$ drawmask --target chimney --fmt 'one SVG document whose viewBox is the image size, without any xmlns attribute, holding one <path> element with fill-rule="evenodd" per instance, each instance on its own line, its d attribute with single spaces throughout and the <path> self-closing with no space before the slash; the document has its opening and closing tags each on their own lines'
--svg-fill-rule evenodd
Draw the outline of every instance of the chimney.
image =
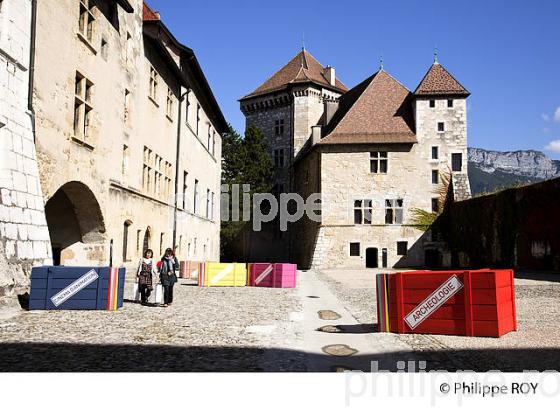
<svg viewBox="0 0 560 410">
<path fill-rule="evenodd" d="M 331 99 L 329 100 L 325 100 L 324 105 L 324 125 L 327 125 L 331 120 L 334 115 L 338 109 L 339 103 L 337 100 L 333 100 Z"/>
<path fill-rule="evenodd" d="M 327 80 L 331 86 L 335 86 L 336 85 L 335 68 L 330 66 L 327 66 L 324 70 L 324 75 Z"/>
</svg>

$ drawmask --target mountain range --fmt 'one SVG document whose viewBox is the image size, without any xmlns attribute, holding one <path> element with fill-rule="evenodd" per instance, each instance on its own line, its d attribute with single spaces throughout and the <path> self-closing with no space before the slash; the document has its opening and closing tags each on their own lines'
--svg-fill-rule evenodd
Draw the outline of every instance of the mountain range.
<svg viewBox="0 0 560 410">
<path fill-rule="evenodd" d="M 519 185 L 538 182 L 547 179 L 560 177 L 560 161 L 549 159 L 542 151 L 528 150 L 505 152 L 487 150 L 479 148 L 469 148 L 468 152 L 470 185 L 473 196 Z"/>
</svg>

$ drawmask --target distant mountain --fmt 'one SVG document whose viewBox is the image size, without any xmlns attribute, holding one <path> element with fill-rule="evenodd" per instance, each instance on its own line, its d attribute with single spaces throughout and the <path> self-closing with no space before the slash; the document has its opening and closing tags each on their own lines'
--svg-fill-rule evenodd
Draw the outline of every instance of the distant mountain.
<svg viewBox="0 0 560 410">
<path fill-rule="evenodd" d="M 550 159 L 544 153 L 532 150 L 508 152 L 491 151 L 478 148 L 469 148 L 468 152 L 469 166 L 469 178 L 473 195 L 494 191 L 522 184 L 532 183 L 541 181 L 545 179 L 560 177 L 560 161 Z"/>
</svg>

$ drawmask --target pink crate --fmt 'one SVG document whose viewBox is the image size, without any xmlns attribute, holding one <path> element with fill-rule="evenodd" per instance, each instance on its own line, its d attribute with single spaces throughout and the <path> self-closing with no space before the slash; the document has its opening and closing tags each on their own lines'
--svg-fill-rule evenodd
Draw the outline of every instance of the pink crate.
<svg viewBox="0 0 560 410">
<path fill-rule="evenodd" d="M 295 264 L 279 263 L 275 264 L 267 263 L 251 263 L 249 266 L 249 286 L 279 288 L 296 288 L 296 275 L 297 267 Z"/>
</svg>

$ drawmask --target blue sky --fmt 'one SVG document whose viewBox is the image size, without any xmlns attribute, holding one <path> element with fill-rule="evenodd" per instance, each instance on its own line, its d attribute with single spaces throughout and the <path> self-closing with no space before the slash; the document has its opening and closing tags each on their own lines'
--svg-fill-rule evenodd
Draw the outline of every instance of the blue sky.
<svg viewBox="0 0 560 410">
<path fill-rule="evenodd" d="M 334 66 L 340 79 L 351 88 L 378 69 L 380 56 L 385 60 L 385 69 L 410 89 L 414 89 L 432 63 L 434 48 L 438 49 L 440 62 L 473 94 L 469 98 L 469 146 L 501 150 L 534 149 L 543 151 L 548 146 L 547 155 L 560 160 L 560 0 L 537 1 L 500 0 L 496 1 L 390 0 L 351 1 L 305 0 L 258 1 L 254 0 L 219 1 L 147 0 L 151 7 L 160 11 L 163 20 L 181 42 L 194 49 L 227 120 L 238 130 L 244 130 L 244 121 L 237 99 L 253 90 L 295 55 L 300 49 L 304 34 L 306 48 L 324 65 Z"/>
</svg>

